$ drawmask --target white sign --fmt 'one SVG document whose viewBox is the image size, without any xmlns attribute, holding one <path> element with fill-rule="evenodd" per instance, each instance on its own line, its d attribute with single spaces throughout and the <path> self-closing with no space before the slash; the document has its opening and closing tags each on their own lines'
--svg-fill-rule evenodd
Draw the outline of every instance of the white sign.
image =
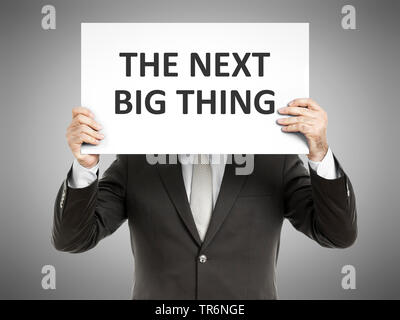
<svg viewBox="0 0 400 320">
<path fill-rule="evenodd" d="M 81 67 L 82 105 L 92 110 L 102 127 L 105 138 L 98 146 L 84 145 L 80 152 L 98 154 L 308 154 L 308 147 L 302 134 L 282 132 L 276 121 L 280 116 L 276 110 L 296 98 L 309 97 L 309 36 L 308 23 L 83 23 L 81 27 L 82 63 Z"/>
</svg>

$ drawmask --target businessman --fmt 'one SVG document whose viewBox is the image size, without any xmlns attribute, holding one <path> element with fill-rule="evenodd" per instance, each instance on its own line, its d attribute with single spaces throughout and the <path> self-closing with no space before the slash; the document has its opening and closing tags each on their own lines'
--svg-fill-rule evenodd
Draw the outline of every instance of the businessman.
<svg viewBox="0 0 400 320">
<path fill-rule="evenodd" d="M 135 258 L 135 282 L 132 299 L 277 299 L 275 272 L 283 220 L 287 218 L 295 228 L 324 247 L 345 248 L 353 244 L 357 235 L 355 196 L 350 181 L 327 144 L 327 114 L 313 99 L 296 99 L 278 111 L 283 117 L 277 121 L 285 133 L 300 132 L 306 137 L 309 147 L 309 172 L 297 155 L 255 155 L 254 169 L 250 175 L 235 175 L 235 163 L 226 162 L 227 157 L 223 156 L 221 161 L 214 161 L 217 155 L 179 155 L 179 163 L 153 165 L 146 162 L 146 155 L 119 155 L 99 181 L 98 155 L 81 155 L 80 148 L 82 143 L 98 144 L 104 137 L 90 110 L 82 107 L 72 109 L 73 118 L 66 134 L 69 146 L 75 158 L 72 166 L 57 195 L 54 212 L 53 243 L 57 250 L 77 253 L 91 249 L 101 240 L 112 233 L 127 219 L 129 224 L 132 248 Z M 133 143 L 142 137 L 132 137 Z"/>
</svg>

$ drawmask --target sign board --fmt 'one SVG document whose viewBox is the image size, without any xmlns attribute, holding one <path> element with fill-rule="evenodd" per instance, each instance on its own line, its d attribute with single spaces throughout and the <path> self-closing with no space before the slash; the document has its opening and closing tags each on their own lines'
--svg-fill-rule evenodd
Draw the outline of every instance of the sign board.
<svg viewBox="0 0 400 320">
<path fill-rule="evenodd" d="M 306 154 L 309 150 L 302 134 L 283 133 L 276 121 L 280 116 L 276 110 L 296 98 L 309 97 L 309 36 L 308 23 L 82 23 L 81 28 L 81 91 L 82 106 L 89 108 L 95 115 L 98 122 L 102 125 L 105 138 L 98 146 L 83 145 L 81 153 L 106 154 L 271 154 Z"/>
</svg>

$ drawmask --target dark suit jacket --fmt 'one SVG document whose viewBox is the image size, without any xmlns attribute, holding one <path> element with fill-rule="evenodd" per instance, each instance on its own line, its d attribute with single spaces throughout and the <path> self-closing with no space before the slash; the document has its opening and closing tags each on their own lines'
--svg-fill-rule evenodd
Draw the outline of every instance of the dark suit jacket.
<svg viewBox="0 0 400 320">
<path fill-rule="evenodd" d="M 133 299 L 276 299 L 275 269 L 278 255 L 281 229 L 284 217 L 288 219 L 294 227 L 324 247 L 345 248 L 354 243 L 357 234 L 355 197 L 350 181 L 343 171 L 340 178 L 333 180 L 322 179 L 312 171 L 310 175 L 297 155 L 261 155 L 255 156 L 253 173 L 247 176 L 235 175 L 235 164 L 227 164 L 218 198 L 204 242 L 200 241 L 185 191 L 180 164 L 156 165 L 148 164 L 144 155 L 119 155 L 100 180 L 83 189 L 72 189 L 64 181 L 57 196 L 54 213 L 53 243 L 57 250 L 72 252 L 82 252 L 93 248 L 100 240 L 114 232 L 127 219 L 131 236 L 131 243 L 135 258 L 135 284 L 133 292 Z"/>
</svg>

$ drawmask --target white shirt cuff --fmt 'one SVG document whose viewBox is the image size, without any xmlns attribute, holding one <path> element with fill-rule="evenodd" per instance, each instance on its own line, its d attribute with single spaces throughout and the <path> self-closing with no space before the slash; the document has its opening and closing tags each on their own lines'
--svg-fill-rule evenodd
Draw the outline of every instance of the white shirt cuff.
<svg viewBox="0 0 400 320">
<path fill-rule="evenodd" d="M 93 167 L 89 169 L 82 166 L 79 163 L 75 158 L 74 160 L 71 174 L 67 182 L 68 182 L 68 186 L 72 188 L 84 188 L 88 186 L 94 182 L 97 178 L 97 172 L 99 168 L 99 163 L 98 163 Z"/>
<path fill-rule="evenodd" d="M 322 160 L 323 161 L 315 161 L 309 160 L 309 164 L 312 170 L 314 170 L 318 175 L 319 176 L 326 179 L 331 179 L 331 180 L 339 178 L 341 176 L 336 167 L 335 161 L 331 149 L 329 148 L 326 155 L 325 156 Z"/>
</svg>

